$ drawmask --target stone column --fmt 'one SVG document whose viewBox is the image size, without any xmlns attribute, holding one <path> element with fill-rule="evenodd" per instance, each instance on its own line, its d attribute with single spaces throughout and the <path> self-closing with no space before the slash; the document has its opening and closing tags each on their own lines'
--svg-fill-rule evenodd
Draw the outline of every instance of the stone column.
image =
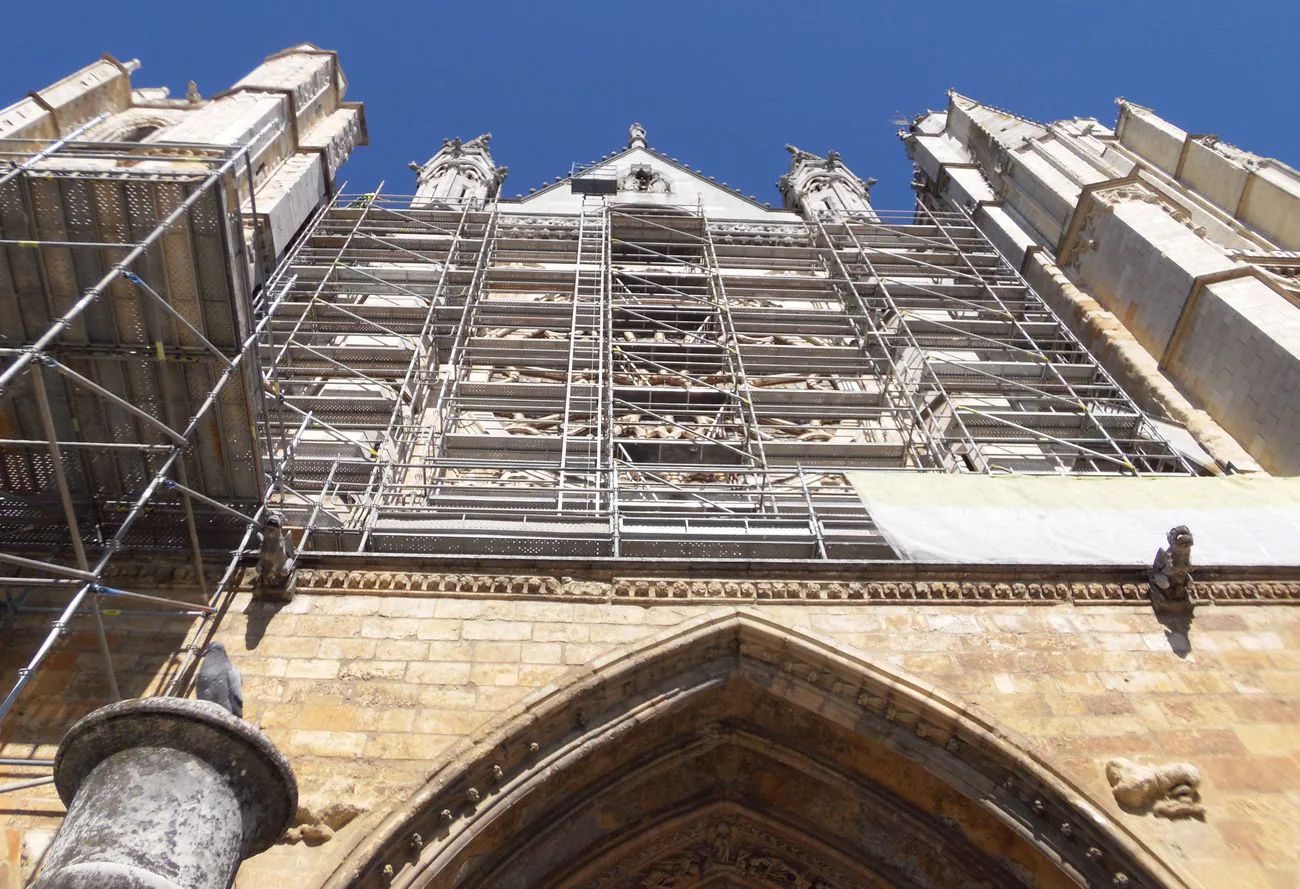
<svg viewBox="0 0 1300 889">
<path fill-rule="evenodd" d="M 121 702 L 93 712 L 73 726 L 60 744 L 54 766 L 55 785 L 68 810 L 33 889 L 228 889 L 242 860 L 268 848 L 292 823 L 297 809 L 297 784 L 287 761 L 260 731 L 216 705 L 196 700 L 163 697 Z"/>
</svg>

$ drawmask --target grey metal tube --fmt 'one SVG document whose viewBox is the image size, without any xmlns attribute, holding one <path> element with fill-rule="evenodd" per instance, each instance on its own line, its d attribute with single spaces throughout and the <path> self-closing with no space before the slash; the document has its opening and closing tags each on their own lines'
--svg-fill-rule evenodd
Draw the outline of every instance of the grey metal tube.
<svg viewBox="0 0 1300 889">
<path fill-rule="evenodd" d="M 47 390 L 45 385 L 43 369 L 39 366 L 32 371 L 32 380 L 44 432 L 47 436 L 53 471 L 58 489 L 74 552 L 81 572 L 87 572 L 89 565 L 81 538 L 75 510 L 62 461 L 57 432 L 50 410 Z M 117 682 L 105 631 L 97 600 L 92 598 L 92 612 L 97 640 L 111 697 L 115 700 L 121 700 L 122 696 Z"/>
<path fill-rule="evenodd" d="M 87 570 L 77 569 L 66 566 L 29 559 L 0 551 L 0 561 L 6 562 L 28 568 L 62 575 L 72 578 L 89 581 L 94 581 L 98 578 Z"/>
<path fill-rule="evenodd" d="M 188 442 L 183 434 L 177 432 L 169 426 L 152 415 L 84 376 L 60 363 L 50 356 L 42 356 L 42 363 L 47 364 L 77 384 L 86 388 L 120 408 L 139 418 L 154 428 L 171 438 L 179 445 L 187 446 Z"/>
<path fill-rule="evenodd" d="M 263 128 L 243 147 L 203 180 L 201 184 L 120 261 L 61 316 L 11 365 L 0 374 L 0 393 L 4 392 L 12 382 L 37 356 L 41 354 L 92 304 L 97 300 L 114 280 L 128 270 L 128 266 L 145 254 L 162 235 L 232 169 L 241 155 L 246 152 L 274 127 L 273 123 Z M 7 180 L 0 179 L 0 184 Z"/>
<path fill-rule="evenodd" d="M 51 631 L 26 667 L 19 670 L 19 677 L 0 706 L 0 722 L 5 717 L 57 640 L 62 629 L 67 626 L 92 588 L 92 584 L 86 583 L 77 593 L 55 622 Z M 105 552 L 92 572 L 97 578 L 111 559 L 138 517 L 183 451 L 183 445 L 178 445 L 172 451 L 136 501 L 116 533 L 105 548 Z M 214 404 L 221 391 L 233 376 L 242 360 L 255 346 L 257 338 L 273 316 L 274 308 L 284 298 L 287 286 L 259 324 L 245 341 L 240 353 L 224 371 L 193 416 L 181 436 L 187 439 L 197 427 L 201 419 Z M 245 546 L 252 532 L 251 524 L 241 547 Z"/>
<path fill-rule="evenodd" d="M 15 168 L 0 176 L 0 186 L 7 184 L 19 175 L 33 168 L 36 164 L 52 155 L 82 134 L 110 117 L 109 112 L 102 112 L 75 129 L 67 135 L 62 137 Z"/>
<path fill-rule="evenodd" d="M 200 493 L 187 486 L 176 481 L 164 481 L 164 487 L 170 490 L 176 490 L 243 522 L 254 525 L 258 524 L 257 520 L 229 506 Z"/>
<path fill-rule="evenodd" d="M 4 785 L 0 785 L 0 794 L 28 789 L 54 783 L 54 776 L 48 776 Z"/>
</svg>

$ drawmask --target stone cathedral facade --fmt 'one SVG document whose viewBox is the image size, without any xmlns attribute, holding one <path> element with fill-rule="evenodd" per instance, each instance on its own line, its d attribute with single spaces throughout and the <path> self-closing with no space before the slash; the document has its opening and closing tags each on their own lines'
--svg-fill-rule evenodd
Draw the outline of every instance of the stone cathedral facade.
<svg viewBox="0 0 1300 889">
<path fill-rule="evenodd" d="M 663 153 L 637 122 L 608 154 L 514 198 L 490 134 L 452 136 L 414 169 L 408 194 L 336 191 L 335 172 L 367 134 L 336 54 L 305 43 L 276 54 L 224 93 L 178 97 L 131 82 L 138 64 L 106 58 L 0 112 L 0 679 L 0 886 L 321 887 L 889 887 L 1288 887 L 1300 880 L 1300 227 L 1300 173 L 1120 101 L 1118 123 L 1031 121 L 956 94 L 898 134 L 916 169 L 914 208 L 884 210 L 838 151 L 787 145 L 772 206 Z M 242 714 L 193 699 L 196 667 L 217 641 L 242 675 Z"/>
</svg>

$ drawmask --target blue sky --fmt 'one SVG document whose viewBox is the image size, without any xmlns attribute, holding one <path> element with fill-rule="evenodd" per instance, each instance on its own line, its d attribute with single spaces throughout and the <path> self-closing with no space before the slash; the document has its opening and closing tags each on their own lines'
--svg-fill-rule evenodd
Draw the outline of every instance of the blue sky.
<svg viewBox="0 0 1300 889">
<path fill-rule="evenodd" d="M 226 87 L 272 52 L 305 39 L 338 51 L 351 83 L 349 98 L 365 102 L 372 141 L 343 168 L 350 190 L 369 190 L 383 178 L 389 193 L 410 194 L 415 184 L 406 162 L 426 159 L 445 136 L 470 137 L 490 129 L 497 161 L 511 166 L 506 193 L 523 192 L 623 144 L 629 122 L 639 118 L 649 130 L 650 145 L 766 201 L 778 201 L 773 183 L 787 165 L 786 141 L 819 153 L 836 147 L 858 175 L 881 180 L 872 195 L 879 207 L 909 207 L 909 168 L 892 121 L 944 105 L 948 87 L 1037 120 L 1089 115 L 1113 124 L 1116 95 L 1147 105 L 1191 132 L 1212 132 L 1247 149 L 1300 165 L 1300 74 L 1293 44 L 1300 18 L 1297 0 L 1259 0 L 1248 5 L 1192 0 L 1158 3 L 962 2 L 890 3 L 751 0 L 657 0 L 653 3 L 543 2 L 235 2 L 191 4 L 137 0 L 124 4 L 67 0 L 56 5 L 14 3 L 5 15 L 5 32 L 30 38 L 7 42 L 0 78 L 0 102 L 9 103 L 106 53 L 143 61 L 136 85 L 167 85 L 179 96 L 192 78 L 206 95 Z"/>
</svg>

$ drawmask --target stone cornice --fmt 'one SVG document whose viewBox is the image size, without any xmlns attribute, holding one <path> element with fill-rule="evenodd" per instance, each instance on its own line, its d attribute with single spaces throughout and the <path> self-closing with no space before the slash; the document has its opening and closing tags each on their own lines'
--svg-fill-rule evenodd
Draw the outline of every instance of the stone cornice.
<svg viewBox="0 0 1300 889">
<path fill-rule="evenodd" d="M 507 574 L 307 569 L 297 571 L 293 585 L 298 594 L 434 597 L 507 598 L 648 604 L 690 601 L 705 603 L 822 602 L 897 604 L 1141 605 L 1149 601 L 1146 579 L 1087 577 L 1035 581 L 1026 578 L 1001 580 L 944 578 L 939 570 L 929 579 L 850 580 L 770 577 L 761 579 L 616 576 L 600 579 L 525 573 Z M 1196 604 L 1300 604 L 1300 580 L 1202 580 L 1195 583 L 1192 602 Z M 242 586 L 252 590 L 255 574 L 249 569 Z"/>
</svg>

